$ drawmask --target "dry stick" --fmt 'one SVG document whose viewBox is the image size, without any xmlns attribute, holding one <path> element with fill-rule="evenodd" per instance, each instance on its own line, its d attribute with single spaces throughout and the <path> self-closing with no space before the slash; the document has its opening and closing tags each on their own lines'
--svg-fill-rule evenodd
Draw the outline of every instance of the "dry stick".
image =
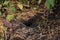
<svg viewBox="0 0 60 40">
<path fill-rule="evenodd" d="M 8 32 L 4 31 L 4 40 L 7 40 L 7 34 L 6 33 Z"/>
</svg>

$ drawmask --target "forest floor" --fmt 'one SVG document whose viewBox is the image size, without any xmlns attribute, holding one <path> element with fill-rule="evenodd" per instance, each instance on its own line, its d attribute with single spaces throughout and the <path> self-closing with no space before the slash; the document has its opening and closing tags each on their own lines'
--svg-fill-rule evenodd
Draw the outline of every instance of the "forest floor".
<svg viewBox="0 0 60 40">
<path fill-rule="evenodd" d="M 18 4 L 13 2 L 9 2 L 14 4 L 14 6 L 16 8 L 16 10 L 13 7 L 9 7 L 9 5 L 7 6 L 5 4 L 0 5 L 0 40 L 60 40 L 60 13 L 59 10 L 57 10 L 57 8 L 56 9 L 55 8 L 53 12 L 50 13 L 42 4 L 38 9 L 35 9 L 35 8 L 32 9 L 32 8 L 29 7 L 29 6 L 26 6 L 25 5 L 23 6 L 24 8 L 23 11 L 22 10 L 20 10 L 22 7 L 20 9 L 16 6 Z M 9 4 L 13 6 L 12 4 Z M 58 11 L 56 12 L 56 10 Z M 11 10 L 13 10 L 11 11 Z M 21 6 L 21 5 L 20 5 Z M 12 9 L 11 9 L 12 8 Z M 12 12 L 13 11 L 13 12 Z"/>
</svg>

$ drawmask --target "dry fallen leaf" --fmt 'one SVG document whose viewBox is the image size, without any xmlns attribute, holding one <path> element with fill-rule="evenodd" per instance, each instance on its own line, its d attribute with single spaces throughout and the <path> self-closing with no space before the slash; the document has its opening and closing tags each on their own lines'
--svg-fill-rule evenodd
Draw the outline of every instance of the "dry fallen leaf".
<svg viewBox="0 0 60 40">
<path fill-rule="evenodd" d="M 22 11 L 23 9 L 23 5 L 20 3 L 18 3 L 17 5 Z"/>
<path fill-rule="evenodd" d="M 0 40 L 4 37 L 4 30 L 2 21 L 0 19 Z"/>
</svg>

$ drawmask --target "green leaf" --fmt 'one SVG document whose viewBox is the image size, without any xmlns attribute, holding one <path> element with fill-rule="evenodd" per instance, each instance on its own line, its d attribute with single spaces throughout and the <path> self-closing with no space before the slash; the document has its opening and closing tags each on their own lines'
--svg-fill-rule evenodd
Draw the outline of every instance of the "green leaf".
<svg viewBox="0 0 60 40">
<path fill-rule="evenodd" d="M 12 14 L 8 14 L 6 18 L 6 20 L 10 21 L 13 17 L 13 15 Z"/>
<path fill-rule="evenodd" d="M 50 0 L 50 4 L 51 4 L 53 8 L 55 1 L 56 0 Z"/>
<path fill-rule="evenodd" d="M 52 7 L 54 7 L 54 4 L 55 0 L 46 0 L 45 5 L 49 11 Z"/>
<path fill-rule="evenodd" d="M 16 12 L 16 11 L 15 7 L 10 7 L 10 9 L 12 12 Z"/>
<path fill-rule="evenodd" d="M 16 12 L 16 10 L 14 6 L 14 4 L 10 3 L 10 9 L 12 12 Z"/>
<path fill-rule="evenodd" d="M 38 3 L 39 5 L 41 2 L 41 0 L 39 0 Z"/>
<path fill-rule="evenodd" d="M 0 2 L 3 2 L 5 0 L 0 0 Z"/>
<path fill-rule="evenodd" d="M 48 10 L 50 10 L 50 6 L 51 6 L 48 0 L 47 0 L 45 4 L 45 6 L 46 6 Z"/>
<path fill-rule="evenodd" d="M 22 1 L 26 4 L 28 4 L 28 0 L 24 0 Z"/>
</svg>

